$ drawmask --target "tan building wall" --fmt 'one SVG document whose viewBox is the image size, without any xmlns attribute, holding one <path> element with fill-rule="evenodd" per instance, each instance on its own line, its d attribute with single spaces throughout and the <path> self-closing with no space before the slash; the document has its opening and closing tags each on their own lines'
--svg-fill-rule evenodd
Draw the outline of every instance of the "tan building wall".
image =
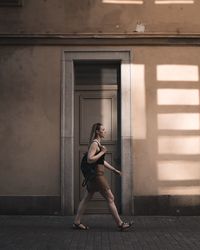
<svg viewBox="0 0 200 250">
<path fill-rule="evenodd" d="M 0 195 L 60 195 L 60 55 L 56 49 L 45 47 L 11 47 L 0 47 L 1 61 L 0 66 L 1 70 L 0 79 L 0 114 L 1 112 L 0 135 L 1 148 L 0 155 Z"/>
<path fill-rule="evenodd" d="M 183 196 L 198 195 L 200 186 L 199 157 L 199 130 L 200 126 L 199 95 L 199 70 L 200 60 L 196 55 L 199 49 L 195 47 L 153 47 L 149 46 L 143 47 L 133 47 L 131 71 L 132 77 L 132 117 L 133 155 L 133 194 L 137 197 L 147 196 L 178 195 Z M 1 196 L 21 196 L 25 195 L 30 196 L 36 195 L 43 196 L 60 196 L 60 85 L 62 77 L 61 70 L 61 55 L 65 47 L 50 47 L 39 46 L 35 47 L 1 47 L 1 54 L 1 106 L 1 146 L 1 165 L 0 184 Z"/>
<path fill-rule="evenodd" d="M 200 148 L 199 133 L 200 123 L 199 95 L 200 91 L 199 76 L 199 72 L 200 58 L 196 57 L 199 52 L 199 48 L 191 47 L 144 47 L 140 48 L 133 48 L 133 85 L 135 85 L 132 90 L 133 102 L 132 132 L 135 139 L 133 151 L 134 159 L 134 195 L 199 195 L 200 174 L 199 169 L 200 163 L 199 152 Z"/>
<path fill-rule="evenodd" d="M 192 0 L 190 1 L 182 0 L 180 4 L 174 4 L 175 0 L 168 1 L 146 0 L 141 0 L 141 4 L 133 4 L 139 1 L 130 0 L 131 4 L 119 4 L 124 0 L 88 0 L 84 1 L 80 0 L 62 0 L 58 1 L 54 0 L 42 1 L 26 0 L 22 7 L 0 8 L 0 33 L 3 34 L 17 33 L 26 34 L 37 34 L 68 33 L 72 33 L 76 34 L 81 33 L 135 33 L 137 23 L 145 24 L 146 32 L 153 33 L 199 33 L 200 29 L 199 17 L 200 3 L 198 0 Z M 163 3 L 167 2 L 171 2 L 171 4 L 160 4 L 159 2 Z"/>
<path fill-rule="evenodd" d="M 140 213 L 141 204 L 145 209 L 151 202 L 146 204 L 142 197 L 152 197 L 154 206 L 158 205 L 160 197 L 184 197 L 175 201 L 169 199 L 167 205 L 191 207 L 200 206 L 199 198 L 200 184 L 200 138 L 199 133 L 200 129 L 199 64 L 199 46 L 179 46 L 170 44 L 163 46 L 135 46 L 129 42 L 129 47 L 121 44 L 121 48 L 132 50 L 131 67 L 131 122 L 133 166 L 133 194 L 136 213 Z M 52 197 L 45 203 L 46 209 L 51 204 L 56 204 L 51 211 L 59 211 L 61 192 L 61 143 L 60 139 L 61 129 L 61 102 L 62 58 L 63 50 L 69 46 L 55 44 L 51 46 L 43 45 L 16 45 L 16 39 L 12 46 L 0 45 L 0 142 L 1 146 L 0 157 L 0 197 Z M 200 1 L 182 1 L 182 4 L 168 4 L 159 4 L 159 1 L 147 0 L 141 1 L 142 4 L 119 4 L 119 0 L 109 3 L 105 0 L 93 1 L 38 1 L 27 0 L 22 7 L 0 7 L 0 34 L 22 34 L 30 34 L 32 38 L 38 34 L 46 34 L 50 37 L 57 34 L 74 34 L 79 39 L 81 34 L 130 34 L 136 34 L 136 26 L 141 29 L 145 28 L 145 34 L 151 34 L 154 40 L 153 34 L 163 33 L 167 35 L 171 33 L 176 34 L 193 33 L 199 34 L 200 26 L 198 15 L 200 8 Z M 160 213 L 157 208 L 153 213 Z M 34 199 L 30 202 L 34 206 Z M 90 47 L 85 46 L 85 50 Z"/>
</svg>

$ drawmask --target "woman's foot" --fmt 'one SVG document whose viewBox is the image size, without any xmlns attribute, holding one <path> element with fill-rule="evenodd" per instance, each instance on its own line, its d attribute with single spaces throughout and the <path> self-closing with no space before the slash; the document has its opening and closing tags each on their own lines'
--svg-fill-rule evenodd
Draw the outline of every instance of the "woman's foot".
<svg viewBox="0 0 200 250">
<path fill-rule="evenodd" d="M 125 231 L 130 228 L 133 224 L 133 221 L 129 221 L 131 222 L 122 222 L 121 225 L 118 226 L 118 227 L 121 231 Z"/>
<path fill-rule="evenodd" d="M 88 230 L 89 228 L 89 227 L 81 223 L 73 223 L 73 227 L 74 229 L 83 230 Z"/>
</svg>

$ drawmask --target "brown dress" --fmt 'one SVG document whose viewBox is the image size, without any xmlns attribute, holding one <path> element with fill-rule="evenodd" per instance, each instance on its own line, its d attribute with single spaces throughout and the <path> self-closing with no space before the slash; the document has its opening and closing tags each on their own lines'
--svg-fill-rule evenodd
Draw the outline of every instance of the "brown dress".
<svg viewBox="0 0 200 250">
<path fill-rule="evenodd" d="M 96 165 L 96 177 L 88 182 L 87 184 L 87 188 L 88 192 L 99 192 L 104 191 L 110 189 L 110 187 L 107 181 L 107 180 L 104 175 L 105 170 L 104 163 L 104 159 L 105 155 L 103 155 L 97 160 Z M 97 153 L 98 154 L 100 151 L 97 152 Z"/>
</svg>

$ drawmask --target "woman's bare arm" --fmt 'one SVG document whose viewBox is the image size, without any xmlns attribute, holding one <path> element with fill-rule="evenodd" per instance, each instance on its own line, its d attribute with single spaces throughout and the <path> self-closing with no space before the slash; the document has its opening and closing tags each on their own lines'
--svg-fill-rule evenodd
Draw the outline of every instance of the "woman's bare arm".
<svg viewBox="0 0 200 250">
<path fill-rule="evenodd" d="M 104 161 L 104 166 L 108 169 L 120 175 L 121 175 L 121 171 L 118 170 L 112 166 L 106 161 Z"/>
<path fill-rule="evenodd" d="M 88 151 L 87 162 L 89 163 L 93 163 L 97 161 L 101 156 L 105 154 L 107 150 L 106 149 L 105 147 L 103 148 L 102 149 L 98 154 L 96 154 L 97 148 L 98 146 L 96 142 L 93 142 L 90 146 L 89 150 Z"/>
</svg>

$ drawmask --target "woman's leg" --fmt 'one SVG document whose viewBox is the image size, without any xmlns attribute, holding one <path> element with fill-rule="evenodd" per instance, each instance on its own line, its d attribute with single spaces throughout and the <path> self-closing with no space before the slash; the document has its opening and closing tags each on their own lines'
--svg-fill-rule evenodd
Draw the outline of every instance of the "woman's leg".
<svg viewBox="0 0 200 250">
<path fill-rule="evenodd" d="M 109 188 L 108 190 L 100 191 L 101 195 L 107 200 L 109 208 L 114 219 L 117 225 L 117 226 L 121 225 L 123 221 L 121 219 L 118 213 L 114 200 L 114 196 Z"/>
<path fill-rule="evenodd" d="M 92 197 L 94 193 L 95 192 L 90 192 L 90 193 L 86 190 L 83 198 L 79 204 L 76 216 L 75 215 L 74 223 L 79 224 L 81 222 L 81 218 L 84 212 L 87 205 L 87 203 Z"/>
</svg>

